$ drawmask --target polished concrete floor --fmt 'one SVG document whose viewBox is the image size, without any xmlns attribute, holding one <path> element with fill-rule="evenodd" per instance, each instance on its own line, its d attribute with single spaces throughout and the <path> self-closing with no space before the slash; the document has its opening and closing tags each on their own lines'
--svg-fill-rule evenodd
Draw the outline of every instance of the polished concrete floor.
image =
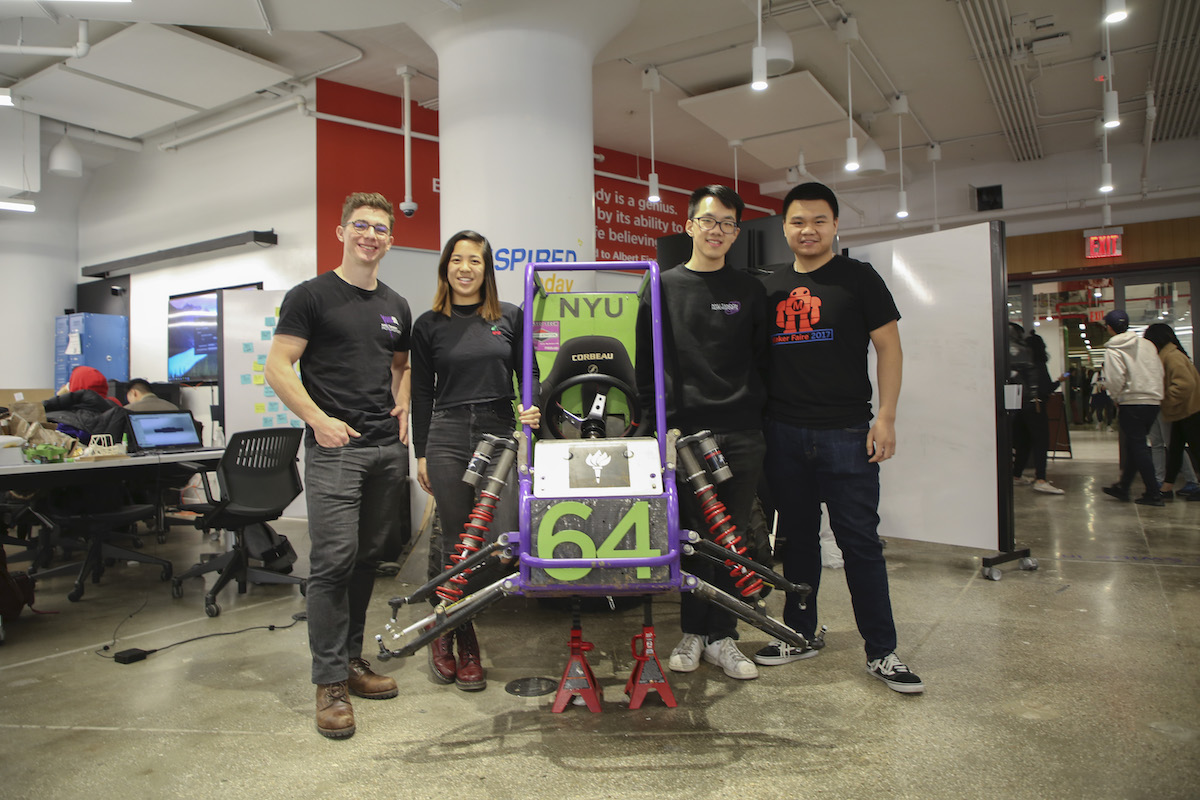
<svg viewBox="0 0 1200 800">
<path fill-rule="evenodd" d="M 329 741 L 315 733 L 304 622 L 286 628 L 305 604 L 295 587 L 252 586 L 245 596 L 226 589 L 219 618 L 205 617 L 199 578 L 176 600 L 153 567 L 116 565 L 75 604 L 67 601 L 71 577 L 49 577 L 38 584 L 38 610 L 8 625 L 0 658 L 0 790 L 5 798 L 162 797 L 562 798 L 963 798 L 1196 798 L 1200 790 L 1200 502 L 1177 502 L 1163 509 L 1121 504 L 1099 493 L 1115 476 L 1115 434 L 1075 432 L 1075 458 L 1051 463 L 1051 480 L 1067 491 L 1063 497 L 1016 490 L 1017 540 L 1041 562 L 1036 572 L 1006 563 L 999 583 L 980 577 L 980 558 L 993 553 L 890 539 L 887 554 L 902 656 L 927 683 L 924 695 L 901 696 L 867 675 L 842 576 L 827 569 L 821 594 L 829 645 L 817 658 L 763 670 L 757 681 L 736 682 L 708 664 L 688 675 L 669 674 L 679 706 L 668 709 L 655 695 L 630 712 L 622 688 L 631 667 L 630 637 L 641 630 L 640 608 L 585 614 L 584 637 L 596 645 L 589 659 L 605 695 L 602 714 L 576 706 L 551 714 L 552 695 L 522 698 L 504 690 L 516 678 L 560 676 L 567 656 L 568 613 L 514 597 L 491 608 L 478 621 L 490 686 L 474 695 L 431 682 L 424 656 L 374 664 L 400 682 L 398 699 L 355 702 L 359 730 L 351 740 Z M 425 560 L 419 545 L 398 577 L 378 579 L 367 632 L 381 632 L 390 615 L 386 600 L 414 588 Z M 181 527 L 163 544 L 145 543 L 183 569 L 214 544 Z M 655 604 L 663 660 L 677 639 L 678 596 L 665 596 Z M 303 521 L 287 520 L 277 527 L 296 543 L 303 573 L 308 545 Z M 142 662 L 120 665 L 109 657 L 124 648 L 159 649 Z M 746 650 L 768 637 L 743 625 Z M 222 636 L 168 646 L 217 632 Z"/>
</svg>

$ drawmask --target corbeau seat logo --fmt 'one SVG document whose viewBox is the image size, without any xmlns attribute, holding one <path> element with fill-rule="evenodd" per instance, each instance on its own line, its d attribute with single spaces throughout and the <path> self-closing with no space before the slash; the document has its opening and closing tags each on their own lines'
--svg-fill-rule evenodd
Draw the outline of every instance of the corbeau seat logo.
<svg viewBox="0 0 1200 800">
<path fill-rule="evenodd" d="M 583 361 L 606 360 L 613 360 L 615 357 L 614 353 L 610 352 L 605 352 L 603 353 L 584 353 L 572 354 L 571 360 L 576 362 Z"/>
</svg>

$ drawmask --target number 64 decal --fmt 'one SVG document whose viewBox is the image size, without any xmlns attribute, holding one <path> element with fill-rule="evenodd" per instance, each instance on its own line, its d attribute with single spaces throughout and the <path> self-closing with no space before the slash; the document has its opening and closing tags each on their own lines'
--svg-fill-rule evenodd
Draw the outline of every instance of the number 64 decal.
<svg viewBox="0 0 1200 800">
<path fill-rule="evenodd" d="M 556 526 L 565 516 L 574 516 L 586 522 L 595 509 L 585 504 L 575 501 L 565 501 L 555 505 L 546 512 L 537 528 L 537 558 L 555 559 L 554 551 L 562 544 L 573 544 L 580 549 L 579 558 L 587 559 L 634 558 L 647 558 L 661 555 L 661 550 L 651 547 L 650 505 L 644 501 L 635 502 L 598 547 L 586 532 L 566 527 L 556 530 Z M 546 573 L 555 580 L 566 581 L 580 580 L 590 572 L 592 568 L 546 568 Z M 633 534 L 633 549 L 619 549 L 620 544 L 632 528 Z M 650 579 L 651 567 L 637 567 L 636 574 L 637 579 Z"/>
</svg>

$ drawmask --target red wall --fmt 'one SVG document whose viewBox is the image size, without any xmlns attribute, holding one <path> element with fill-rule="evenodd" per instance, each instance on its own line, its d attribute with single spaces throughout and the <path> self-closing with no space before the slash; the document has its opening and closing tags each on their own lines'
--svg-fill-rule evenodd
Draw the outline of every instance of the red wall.
<svg viewBox="0 0 1200 800">
<path fill-rule="evenodd" d="M 403 144 L 402 136 L 328 121 L 317 120 L 317 178 L 318 272 L 330 271 L 341 262 L 341 244 L 333 234 L 346 196 L 356 191 L 378 191 L 398 206 L 404 197 Z M 733 184 L 732 177 L 718 176 L 658 161 L 655 166 L 662 186 L 677 186 L 685 192 L 662 191 L 662 202 L 653 206 L 646 205 L 647 186 L 599 175 L 595 177 L 596 260 L 654 260 L 658 237 L 683 231 L 688 197 L 694 188 L 711 183 Z M 440 251 L 440 196 L 435 185 L 439 174 L 438 143 L 415 138 L 412 143 L 413 199 L 420 207 L 414 218 L 397 217 L 392 245 Z M 403 101 L 399 98 L 325 80 L 317 80 L 317 110 L 321 112 L 401 128 Z M 649 171 L 649 160 L 603 148 L 594 149 L 605 158 L 595 166 L 599 172 L 645 179 Z M 414 133 L 438 134 L 437 113 L 412 104 Z M 777 210 L 779 200 L 759 194 L 756 184 L 745 183 L 739 192 L 746 203 Z M 747 209 L 745 220 L 768 215 Z"/>
<path fill-rule="evenodd" d="M 412 195 L 419 208 L 414 218 L 407 218 L 398 213 L 398 205 L 404 198 L 404 149 L 402 136 L 318 119 L 316 144 L 317 164 L 316 174 L 318 243 L 317 261 L 319 273 L 335 269 L 341 263 L 342 245 L 333 234 L 340 221 L 342 205 L 348 195 L 357 191 L 374 191 L 384 194 L 397 208 L 397 219 L 394 228 L 394 245 L 440 251 L 440 196 L 434 188 L 439 173 L 438 143 L 416 138 L 412 140 Z M 325 80 L 318 80 L 316 100 L 319 112 L 400 128 L 403 124 L 403 101 L 399 98 Z M 437 135 L 437 112 L 424 109 L 412 103 L 413 132 Z"/>
</svg>

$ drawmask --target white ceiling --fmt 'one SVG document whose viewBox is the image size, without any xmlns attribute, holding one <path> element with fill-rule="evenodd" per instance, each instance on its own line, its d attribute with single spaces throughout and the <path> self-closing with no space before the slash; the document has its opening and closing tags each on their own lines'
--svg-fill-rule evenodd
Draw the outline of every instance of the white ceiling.
<svg viewBox="0 0 1200 800">
<path fill-rule="evenodd" d="M 853 108 L 858 136 L 870 136 L 887 154 L 889 172 L 895 172 L 899 131 L 889 101 L 901 91 L 909 101 L 903 132 L 906 168 L 924 169 L 929 142 L 941 143 L 943 164 L 1008 163 L 1097 148 L 1095 121 L 1102 109 L 1102 87 L 1093 80 L 1093 58 L 1103 50 L 1102 0 L 763 0 L 767 16 L 785 30 L 794 46 L 795 67 L 760 94 L 746 88 L 756 30 L 754 3 L 725 0 L 641 0 L 635 21 L 600 52 L 594 67 L 595 143 L 637 155 L 649 153 L 648 97 L 641 87 L 644 67 L 658 67 L 662 88 L 655 98 L 655 154 L 659 160 L 723 175 L 734 171 L 730 140 L 744 140 L 737 158 L 739 179 L 778 186 L 801 151 L 814 175 L 839 175 L 847 130 L 847 56 L 833 29 L 845 13 L 856 19 L 861 40 L 852 45 Z M 399 96 L 402 84 L 394 68 L 407 63 L 422 73 L 413 82 L 414 100 L 437 107 L 437 57 L 406 23 L 427 14 L 473 13 L 498 0 L 137 0 L 129 4 L 0 0 L 0 87 L 12 86 L 26 108 L 51 118 L 127 137 L 150 136 L 167 125 L 180 126 L 273 87 L 280 93 L 322 71 L 325 78 Z M 1123 123 L 1110 137 L 1110 146 L 1141 141 L 1145 127 L 1146 88 L 1155 84 L 1158 109 L 1157 138 L 1195 137 L 1200 131 L 1200 3 L 1195 0 L 1127 0 L 1132 16 L 1110 30 Z M 81 18 L 90 20 L 91 52 L 83 58 L 12 53 L 16 46 L 71 47 Z M 980 66 L 985 61 L 1000 71 L 989 80 Z M 1014 51 L 1031 53 L 1019 64 L 1008 56 Z M 969 35 L 976 25 L 986 36 Z"/>
</svg>

